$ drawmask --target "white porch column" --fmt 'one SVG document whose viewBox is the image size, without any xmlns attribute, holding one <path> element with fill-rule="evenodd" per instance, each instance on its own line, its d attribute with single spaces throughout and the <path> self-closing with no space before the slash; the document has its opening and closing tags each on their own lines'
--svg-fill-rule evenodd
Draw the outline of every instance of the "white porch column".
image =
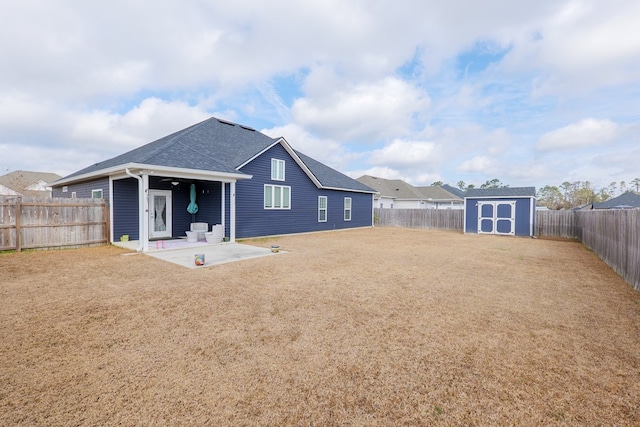
<svg viewBox="0 0 640 427">
<path fill-rule="evenodd" d="M 230 186 L 230 242 L 235 242 L 235 227 L 236 205 L 236 199 L 235 201 L 236 191 L 235 192 L 236 183 L 231 181 Z"/>
<path fill-rule="evenodd" d="M 226 221 L 226 212 L 225 214 L 226 206 L 225 196 L 226 192 L 226 184 L 225 182 L 221 182 L 221 223 L 223 230 L 223 236 L 226 236 L 226 227 L 225 229 Z"/>
<path fill-rule="evenodd" d="M 149 251 L 149 175 L 143 172 L 142 176 L 140 194 L 141 192 L 140 227 L 139 234 L 143 253 Z"/>
</svg>

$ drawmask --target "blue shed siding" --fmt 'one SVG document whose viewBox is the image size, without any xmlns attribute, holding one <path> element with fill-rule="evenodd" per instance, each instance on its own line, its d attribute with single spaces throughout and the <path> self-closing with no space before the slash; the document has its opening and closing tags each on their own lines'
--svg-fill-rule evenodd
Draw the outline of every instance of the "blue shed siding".
<svg viewBox="0 0 640 427">
<path fill-rule="evenodd" d="M 63 192 L 62 190 L 63 186 L 52 187 L 52 197 L 67 198 L 71 198 L 74 191 L 76 194 L 76 198 L 92 198 L 92 190 L 103 190 L 103 199 L 110 200 L 109 187 L 109 177 L 105 177 L 99 179 L 72 184 L 67 186 L 68 192 Z"/>
<path fill-rule="evenodd" d="M 281 145 L 276 145 L 241 169 L 242 172 L 253 175 L 252 179 L 238 182 L 236 186 L 236 237 L 241 238 L 350 228 L 372 226 L 371 194 L 345 191 L 318 189 L 311 180 Z M 291 187 L 291 209 L 264 209 L 264 188 L 265 184 L 279 185 Z M 285 181 L 271 181 L 271 158 L 285 160 Z M 327 222 L 318 222 L 318 198 L 321 194 L 328 197 Z M 344 197 L 352 197 L 352 221 L 344 221 Z"/>
<path fill-rule="evenodd" d="M 531 236 L 535 226 L 530 222 L 535 221 L 535 214 L 531 215 L 535 208 L 532 198 L 467 198 L 465 201 L 465 231 L 468 233 L 478 233 L 478 202 L 510 202 L 515 201 L 515 235 L 520 236 Z"/>
<path fill-rule="evenodd" d="M 113 195 L 112 199 L 113 209 L 113 236 L 116 241 L 124 234 L 128 234 L 131 240 L 139 240 L 139 210 L 138 187 L 138 181 L 133 178 L 128 178 L 113 181 Z"/>
</svg>

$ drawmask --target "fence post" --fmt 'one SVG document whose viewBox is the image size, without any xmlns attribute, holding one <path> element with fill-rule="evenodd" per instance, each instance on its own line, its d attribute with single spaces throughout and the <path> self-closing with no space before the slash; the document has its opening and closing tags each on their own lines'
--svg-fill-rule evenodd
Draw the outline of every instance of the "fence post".
<svg viewBox="0 0 640 427">
<path fill-rule="evenodd" d="M 104 213 L 103 217 L 105 222 L 106 244 L 109 245 L 110 243 L 110 231 L 111 233 L 110 226 L 110 204 L 106 201 L 108 200 L 104 200 Z"/>
<path fill-rule="evenodd" d="M 16 232 L 16 252 L 21 252 L 21 248 L 22 244 L 21 239 L 21 227 L 22 205 L 22 197 L 18 197 L 16 200 L 16 206 L 15 210 L 16 214 L 15 226 Z"/>
</svg>

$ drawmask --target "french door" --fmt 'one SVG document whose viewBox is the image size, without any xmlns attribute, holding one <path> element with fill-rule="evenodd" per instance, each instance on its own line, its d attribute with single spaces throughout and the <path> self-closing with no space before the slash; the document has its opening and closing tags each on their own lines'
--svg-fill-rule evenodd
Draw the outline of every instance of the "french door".
<svg viewBox="0 0 640 427">
<path fill-rule="evenodd" d="M 478 202 L 478 233 L 491 234 L 515 235 L 515 202 Z"/>
<path fill-rule="evenodd" d="M 172 196 L 171 190 L 149 190 L 149 238 L 168 238 L 172 236 Z"/>
</svg>

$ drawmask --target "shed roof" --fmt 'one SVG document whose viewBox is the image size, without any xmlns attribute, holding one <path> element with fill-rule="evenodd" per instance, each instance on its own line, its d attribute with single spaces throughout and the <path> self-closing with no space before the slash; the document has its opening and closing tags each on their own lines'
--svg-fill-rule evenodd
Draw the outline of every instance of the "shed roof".
<svg viewBox="0 0 640 427">
<path fill-rule="evenodd" d="M 506 198 L 513 197 L 535 197 L 536 193 L 535 187 L 504 187 L 500 188 L 483 188 L 485 189 L 478 188 L 470 189 L 465 192 L 465 198 L 473 198 L 494 197 L 498 198 L 502 197 Z"/>
</svg>

